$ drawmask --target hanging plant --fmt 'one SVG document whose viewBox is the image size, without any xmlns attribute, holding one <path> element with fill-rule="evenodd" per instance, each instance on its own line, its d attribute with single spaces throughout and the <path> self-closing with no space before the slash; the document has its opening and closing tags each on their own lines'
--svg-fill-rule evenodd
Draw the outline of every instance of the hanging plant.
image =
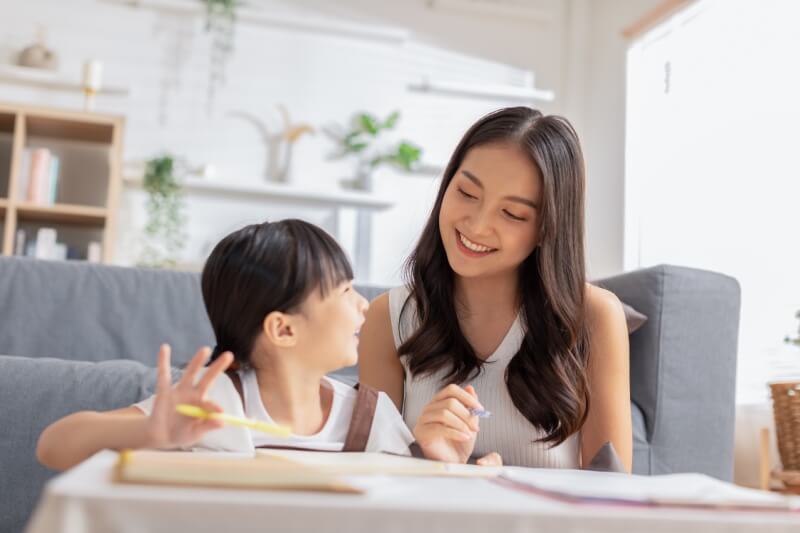
<svg viewBox="0 0 800 533">
<path fill-rule="evenodd" d="M 147 162 L 143 187 L 148 196 L 146 207 L 148 218 L 144 231 L 147 238 L 139 265 L 158 268 L 173 267 L 177 264 L 177 255 L 183 249 L 186 237 L 184 232 L 185 218 L 183 214 L 183 200 L 182 189 L 175 176 L 175 159 L 169 155 L 152 159 Z"/>
<path fill-rule="evenodd" d="M 206 31 L 211 37 L 211 46 L 209 62 L 208 104 L 211 108 L 217 87 L 225 83 L 225 78 L 227 62 L 233 52 L 234 34 L 236 18 L 236 9 L 239 4 L 238 0 L 204 0 L 206 7 Z"/>
</svg>

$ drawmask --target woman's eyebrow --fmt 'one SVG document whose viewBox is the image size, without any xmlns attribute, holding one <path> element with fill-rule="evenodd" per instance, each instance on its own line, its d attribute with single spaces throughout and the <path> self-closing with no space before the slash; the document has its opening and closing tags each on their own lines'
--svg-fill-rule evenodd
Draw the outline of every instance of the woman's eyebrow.
<svg viewBox="0 0 800 533">
<path fill-rule="evenodd" d="M 534 209 L 538 209 L 538 206 L 532 201 L 528 199 L 521 197 L 512 195 L 504 197 L 505 200 L 513 201 L 525 205 Z M 484 186 L 480 179 L 472 173 L 470 171 L 462 169 L 460 172 L 477 186 L 482 189 L 484 189 Z"/>
</svg>

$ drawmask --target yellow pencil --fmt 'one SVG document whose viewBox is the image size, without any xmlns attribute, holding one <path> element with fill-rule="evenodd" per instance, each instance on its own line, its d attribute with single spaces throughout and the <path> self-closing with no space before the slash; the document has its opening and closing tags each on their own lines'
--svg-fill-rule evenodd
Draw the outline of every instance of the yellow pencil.
<svg viewBox="0 0 800 533">
<path fill-rule="evenodd" d="M 183 415 L 203 419 L 221 420 L 227 424 L 250 428 L 261 432 L 283 437 L 287 437 L 291 435 L 291 429 L 285 426 L 275 424 L 271 424 L 255 420 L 233 416 L 223 413 L 210 412 L 197 406 L 186 404 L 177 404 L 176 411 Z"/>
</svg>

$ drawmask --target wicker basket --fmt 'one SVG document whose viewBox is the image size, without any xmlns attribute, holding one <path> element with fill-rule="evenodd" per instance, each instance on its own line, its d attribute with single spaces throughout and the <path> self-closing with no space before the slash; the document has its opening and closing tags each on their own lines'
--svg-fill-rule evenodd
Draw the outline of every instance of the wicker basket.
<svg viewBox="0 0 800 533">
<path fill-rule="evenodd" d="M 770 382 L 777 439 L 780 456 L 784 471 L 800 471 L 800 381 Z"/>
</svg>

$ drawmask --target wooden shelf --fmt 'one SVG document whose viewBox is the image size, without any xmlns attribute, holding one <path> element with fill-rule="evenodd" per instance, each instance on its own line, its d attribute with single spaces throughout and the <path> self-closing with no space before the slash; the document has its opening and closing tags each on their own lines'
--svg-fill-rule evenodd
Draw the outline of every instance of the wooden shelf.
<svg viewBox="0 0 800 533">
<path fill-rule="evenodd" d="M 15 115 L 12 113 L 6 113 L 0 112 L 0 132 L 6 133 L 13 134 L 15 122 Z"/>
<path fill-rule="evenodd" d="M 97 207 L 66 204 L 42 205 L 23 203 L 16 205 L 17 216 L 20 222 L 36 222 L 59 223 L 98 226 L 104 226 L 108 213 L 107 209 Z"/>
<path fill-rule="evenodd" d="M 114 125 L 100 122 L 90 122 L 80 121 L 68 118 L 41 116 L 29 113 L 26 117 L 26 131 L 28 137 L 47 137 L 62 140 L 69 140 L 108 144 L 112 143 Z"/>
</svg>

